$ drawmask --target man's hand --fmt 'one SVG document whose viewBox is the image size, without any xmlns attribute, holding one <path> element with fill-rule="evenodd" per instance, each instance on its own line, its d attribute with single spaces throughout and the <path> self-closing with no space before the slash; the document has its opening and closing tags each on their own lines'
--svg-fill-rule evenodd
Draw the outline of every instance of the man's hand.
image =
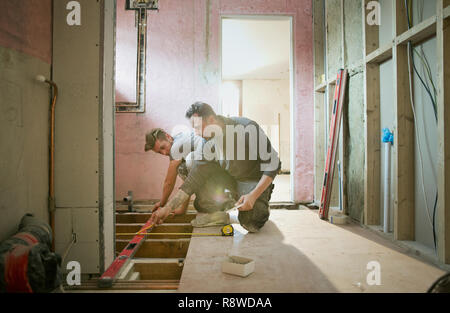
<svg viewBox="0 0 450 313">
<path fill-rule="evenodd" d="M 273 182 L 273 178 L 266 175 L 263 175 L 254 190 L 252 190 L 249 194 L 245 195 L 242 196 L 236 204 L 237 205 L 243 204 L 243 205 L 240 209 L 239 207 L 239 211 L 248 211 L 252 210 L 256 201 L 271 184 Z"/>
<path fill-rule="evenodd" d="M 158 225 L 162 223 L 170 214 L 170 213 L 178 208 L 184 201 L 189 200 L 189 195 L 180 189 L 170 201 L 163 207 L 153 212 L 150 220 L 153 225 Z"/>
<path fill-rule="evenodd" d="M 161 205 L 161 202 L 157 202 L 152 209 L 152 213 L 158 211 L 156 210 L 160 209 Z"/>
<path fill-rule="evenodd" d="M 244 195 L 243 195 L 235 205 L 239 205 L 243 204 L 244 205 L 237 210 L 241 211 L 248 211 L 252 210 L 257 199 L 251 192 L 250 194 Z"/>
<path fill-rule="evenodd" d="M 156 211 L 153 212 L 150 221 L 150 223 L 155 226 L 162 224 L 166 218 L 170 215 L 170 209 L 167 207 L 164 207 L 160 208 Z"/>
</svg>

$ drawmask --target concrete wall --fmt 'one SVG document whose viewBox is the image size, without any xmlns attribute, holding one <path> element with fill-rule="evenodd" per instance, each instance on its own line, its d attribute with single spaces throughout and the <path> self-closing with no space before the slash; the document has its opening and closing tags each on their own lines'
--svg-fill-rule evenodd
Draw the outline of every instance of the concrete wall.
<svg viewBox="0 0 450 313">
<path fill-rule="evenodd" d="M 26 213 L 32 213 L 39 218 L 48 221 L 48 147 L 50 95 L 48 86 L 34 80 L 38 73 L 50 78 L 50 73 L 52 56 L 51 52 L 52 38 L 51 11 L 51 0 L 30 0 L 18 1 L 0 0 L 0 143 L 0 213 L 2 217 L 0 221 L 0 242 L 16 232 L 21 217 Z"/>
<path fill-rule="evenodd" d="M 275 149 L 278 151 L 282 164 L 282 171 L 290 171 L 290 80 L 243 80 L 243 116 L 247 117 L 256 121 L 262 126 L 268 127 L 266 133 Z M 271 129 L 271 125 L 279 126 L 279 129 Z M 280 113 L 280 124 L 278 124 L 278 116 Z"/>
<path fill-rule="evenodd" d="M 114 230 L 112 226 L 114 218 L 113 191 L 113 108 L 113 35 L 114 3 L 109 1 L 78 0 L 81 6 L 81 25 L 70 26 L 66 22 L 68 11 L 66 7 L 68 1 L 54 1 L 53 68 L 53 77 L 61 90 L 56 115 L 55 197 L 56 203 L 56 250 L 61 254 L 72 240 L 72 233 L 77 234 L 77 241 L 71 249 L 65 261 L 79 261 L 82 273 L 100 273 L 112 262 L 114 248 L 113 244 Z"/>
<path fill-rule="evenodd" d="M 312 9 L 311 1 L 305 0 L 250 1 L 246 0 L 217 1 L 205 0 L 161 0 L 159 12 L 150 12 L 148 26 L 148 46 L 147 109 L 145 114 L 119 114 L 116 118 L 116 171 L 117 175 L 116 186 L 117 199 L 126 194 L 128 190 L 133 190 L 137 199 L 154 199 L 160 197 L 162 190 L 162 182 L 167 168 L 168 160 L 152 153 L 144 153 L 144 133 L 154 127 L 163 127 L 170 130 L 177 124 L 189 125 L 183 117 L 187 107 L 195 101 L 204 101 L 210 104 L 220 113 L 220 15 L 250 15 L 257 14 L 293 16 L 295 82 L 294 101 L 295 139 L 295 201 L 313 201 L 313 68 L 312 45 Z M 127 33 L 132 37 L 136 36 L 133 13 L 127 13 L 123 15 L 119 14 L 118 29 L 123 25 L 128 25 Z M 124 8 L 124 0 L 118 0 L 118 11 Z M 132 79 L 134 70 L 125 74 Z M 128 43 L 117 42 L 119 47 Z M 119 53 L 117 63 L 121 62 Z"/>
</svg>

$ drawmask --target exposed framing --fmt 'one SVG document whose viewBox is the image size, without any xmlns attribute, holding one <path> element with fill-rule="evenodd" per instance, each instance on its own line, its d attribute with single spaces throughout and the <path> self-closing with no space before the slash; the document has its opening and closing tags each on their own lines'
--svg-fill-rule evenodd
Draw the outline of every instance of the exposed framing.
<svg viewBox="0 0 450 313">
<path fill-rule="evenodd" d="M 381 134 L 380 123 L 380 64 L 390 59 L 393 59 L 394 79 L 394 101 L 396 126 L 394 143 L 396 147 L 393 163 L 396 169 L 394 180 L 395 195 L 394 218 L 394 239 L 413 241 L 415 237 L 415 183 L 415 147 L 414 122 L 409 99 L 409 88 L 407 44 L 410 40 L 414 46 L 432 37 L 437 37 L 438 83 L 438 112 L 439 120 L 438 131 L 439 135 L 438 172 L 439 197 L 437 219 L 438 258 L 441 263 L 450 263 L 450 108 L 450 51 L 450 17 L 450 0 L 437 0 L 436 14 L 408 30 L 404 5 L 404 0 L 396 0 L 392 1 L 393 23 L 392 41 L 382 46 L 379 45 L 379 26 L 369 26 L 366 22 L 366 5 L 371 1 L 362 0 L 362 6 L 364 59 L 363 59 L 365 106 L 365 125 L 364 216 L 363 221 L 365 225 L 380 225 L 380 204 L 381 155 L 380 138 Z M 334 84 L 328 77 L 324 83 L 319 79 L 326 70 L 323 61 L 327 38 L 323 35 L 326 22 L 326 13 L 323 17 L 324 1 L 314 0 L 314 25 L 315 89 L 315 155 L 316 200 L 320 199 L 321 183 L 324 159 L 323 134 L 322 130 L 326 122 L 324 111 L 324 95 Z M 342 0 L 341 20 L 344 21 L 343 5 L 345 0 Z M 355 70 L 358 65 L 354 65 L 349 71 Z M 344 22 L 341 29 L 344 31 Z"/>
<path fill-rule="evenodd" d="M 315 135 L 315 163 L 314 167 L 315 175 L 314 192 L 316 205 L 320 205 L 321 193 L 322 193 L 328 138 L 327 130 L 329 126 L 331 115 L 327 114 L 331 109 L 333 102 L 336 80 L 336 76 L 328 77 L 328 67 L 326 58 L 327 44 L 327 15 L 325 2 L 321 0 L 313 0 L 314 59 L 314 76 L 315 82 L 314 103 L 315 107 L 314 111 Z M 342 197 L 342 208 L 345 213 L 347 210 L 347 194 L 344 157 L 346 154 L 346 148 L 345 113 L 344 111 L 342 126 L 339 134 L 339 139 L 336 162 L 341 160 L 341 173 L 342 193 L 340 196 L 338 169 L 336 164 L 336 170 L 333 179 L 333 185 L 330 202 L 330 207 L 336 208 L 339 207 L 339 198 Z M 341 61 L 340 67 L 345 68 L 344 31 L 345 27 L 344 16 L 344 0 L 340 0 L 340 39 L 341 43 L 340 47 Z M 323 82 L 323 74 L 326 78 Z"/>
<path fill-rule="evenodd" d="M 437 101 L 439 121 L 438 122 L 438 183 L 439 193 L 437 218 L 438 256 L 440 261 L 446 263 L 450 263 L 450 168 L 450 73 L 450 43 L 449 39 L 450 33 L 450 0 L 437 0 L 437 33 L 438 85 L 438 97 Z"/>
</svg>

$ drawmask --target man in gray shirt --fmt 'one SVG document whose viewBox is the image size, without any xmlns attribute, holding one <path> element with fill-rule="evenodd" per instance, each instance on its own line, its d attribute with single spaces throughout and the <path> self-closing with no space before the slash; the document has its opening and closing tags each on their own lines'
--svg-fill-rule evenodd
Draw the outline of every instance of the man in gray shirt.
<svg viewBox="0 0 450 313">
<path fill-rule="evenodd" d="M 192 194 L 207 186 L 207 179 L 223 171 L 227 172 L 233 179 L 234 185 L 232 191 L 233 196 L 237 201 L 236 205 L 240 205 L 238 218 L 241 225 L 250 232 L 258 232 L 268 220 L 270 214 L 269 203 L 273 187 L 273 181 L 282 166 L 277 154 L 266 135 L 256 122 L 243 118 L 229 118 L 218 116 L 208 104 L 197 102 L 191 106 L 185 115 L 191 122 L 196 133 L 207 140 L 203 149 L 203 159 L 195 162 L 184 183 L 171 201 L 165 207 L 152 217 L 152 222 L 157 224 L 162 222 L 167 216 Z"/>
<path fill-rule="evenodd" d="M 152 151 L 169 157 L 170 161 L 163 187 L 163 193 L 160 201 L 153 207 L 153 212 L 166 205 L 175 185 L 177 174 L 183 181 L 187 179 L 190 170 L 193 167 L 195 160 L 202 160 L 202 149 L 205 141 L 202 137 L 198 136 L 192 131 L 179 133 L 173 137 L 161 128 L 155 128 L 146 134 L 146 138 L 145 151 Z M 232 206 L 234 202 L 227 191 L 233 188 L 233 180 L 227 173 L 223 173 L 209 177 L 208 182 L 205 187 L 194 192 L 191 195 L 195 193 L 196 197 L 194 206 L 198 212 L 209 213 L 217 211 L 222 211 Z M 191 197 L 189 197 L 173 212 L 176 214 L 185 214 Z M 225 224 L 230 221 L 224 221 L 218 224 Z M 209 224 L 211 227 L 218 222 Z"/>
</svg>

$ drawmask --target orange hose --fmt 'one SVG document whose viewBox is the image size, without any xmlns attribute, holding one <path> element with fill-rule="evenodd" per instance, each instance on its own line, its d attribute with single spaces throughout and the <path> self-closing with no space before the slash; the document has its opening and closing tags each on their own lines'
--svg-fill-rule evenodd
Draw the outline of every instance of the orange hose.
<svg viewBox="0 0 450 313">
<path fill-rule="evenodd" d="M 52 231 L 52 251 L 55 251 L 55 203 L 54 180 L 54 176 L 55 162 L 54 158 L 55 152 L 55 112 L 56 104 L 58 93 L 58 88 L 56 84 L 51 81 L 47 80 L 45 82 L 53 87 L 53 97 L 51 107 L 50 135 L 50 158 L 49 181 L 49 210 L 50 224 Z"/>
</svg>

